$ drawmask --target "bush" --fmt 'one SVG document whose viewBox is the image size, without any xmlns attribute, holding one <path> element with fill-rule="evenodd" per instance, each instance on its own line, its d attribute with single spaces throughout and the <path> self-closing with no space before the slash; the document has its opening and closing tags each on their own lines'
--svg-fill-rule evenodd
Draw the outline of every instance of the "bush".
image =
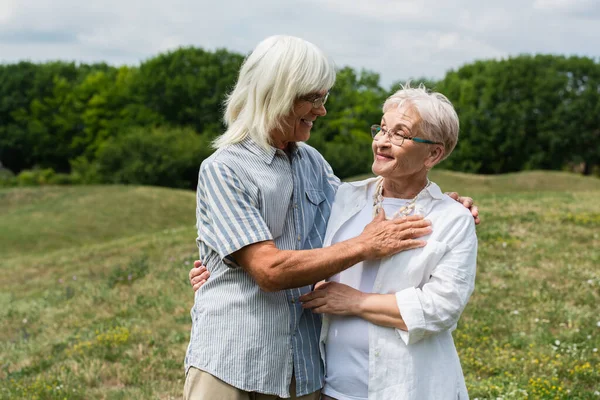
<svg viewBox="0 0 600 400">
<path fill-rule="evenodd" d="M 36 169 L 22 171 L 17 175 L 16 179 L 19 186 L 35 186 L 40 185 L 49 184 L 56 174 L 52 168 L 42 169 Z"/>
<path fill-rule="evenodd" d="M 76 184 L 81 183 L 77 178 L 76 176 L 72 174 L 56 173 L 56 174 L 49 178 L 47 183 L 49 184 L 58 185 L 65 185 Z"/>
<path fill-rule="evenodd" d="M 22 170 L 16 177 L 5 179 L 4 180 L 0 174 L 0 186 L 12 186 L 16 185 L 21 186 L 58 185 L 65 185 L 81 183 L 81 180 L 76 175 L 60 173 L 56 173 L 52 168 L 42 169 L 35 168 L 31 170 Z"/>
<path fill-rule="evenodd" d="M 15 186 L 17 183 L 14 173 L 8 169 L 2 168 L 0 165 L 0 187 L 6 187 Z"/>
<path fill-rule="evenodd" d="M 84 156 L 80 156 L 70 161 L 71 171 L 71 175 L 73 180 L 79 183 L 86 184 L 97 184 L 102 182 L 101 178 L 98 172 L 98 164 L 89 160 L 89 159 Z"/>
<path fill-rule="evenodd" d="M 210 155 L 213 151 L 210 145 L 211 137 L 207 135 L 199 135 L 189 128 L 142 128 L 138 127 L 130 130 L 118 137 L 109 139 L 99 148 L 95 162 L 81 168 L 82 162 L 77 172 L 93 179 L 95 175 L 102 183 L 114 183 L 137 184 L 185 188 L 195 188 L 199 166 L 202 160 Z"/>
</svg>

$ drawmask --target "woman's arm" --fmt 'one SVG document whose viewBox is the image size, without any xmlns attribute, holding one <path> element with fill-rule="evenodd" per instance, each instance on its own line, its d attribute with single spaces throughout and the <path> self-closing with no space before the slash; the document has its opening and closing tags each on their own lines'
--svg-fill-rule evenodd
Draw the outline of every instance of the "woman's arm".
<svg viewBox="0 0 600 400">
<path fill-rule="evenodd" d="M 317 284 L 314 291 L 299 298 L 303 303 L 303 308 L 311 308 L 316 313 L 321 313 L 341 315 L 354 315 L 364 319 L 377 325 L 396 328 L 403 330 L 408 330 L 403 320 L 397 305 L 395 294 L 382 294 L 364 293 L 347 285 L 336 282 L 325 282 Z"/>
</svg>

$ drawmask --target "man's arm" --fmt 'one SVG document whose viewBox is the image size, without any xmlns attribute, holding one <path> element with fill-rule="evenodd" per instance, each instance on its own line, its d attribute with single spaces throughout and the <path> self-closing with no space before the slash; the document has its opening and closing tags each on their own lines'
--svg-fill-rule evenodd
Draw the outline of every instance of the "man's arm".
<svg viewBox="0 0 600 400">
<path fill-rule="evenodd" d="M 289 288 L 306 286 L 327 278 L 340 272 L 363 260 L 376 259 L 382 258 L 402 251 L 424 246 L 427 242 L 414 239 L 431 233 L 430 222 L 419 216 L 414 216 L 388 221 L 382 212 L 369 224 L 359 236 L 322 249 L 304 250 L 279 250 L 272 241 L 265 241 L 249 245 L 232 254 L 237 264 L 243 267 L 254 279 L 264 291 L 277 291 Z"/>
<path fill-rule="evenodd" d="M 197 291 L 206 281 L 210 276 L 209 272 L 202 264 L 200 260 L 196 260 L 193 268 L 189 272 L 190 282 L 194 291 Z M 452 198 L 457 201 L 470 210 L 476 225 L 480 224 L 480 219 L 477 206 L 475 206 L 472 198 L 468 197 L 460 197 L 455 191 L 447 194 Z M 317 278 L 315 282 L 329 277 L 338 272 L 335 272 L 330 275 L 323 278 Z M 271 242 L 261 242 L 264 243 L 273 243 Z"/>
<path fill-rule="evenodd" d="M 474 205 L 474 201 L 472 197 L 461 196 L 456 192 L 447 192 L 446 194 L 453 199 L 461 204 L 466 208 L 469 209 L 476 225 L 480 224 L 481 220 L 479 216 L 478 207 Z"/>
<path fill-rule="evenodd" d="M 207 269 L 201 262 L 200 260 L 196 260 L 192 269 L 190 269 L 189 274 L 190 283 L 192 286 L 194 292 L 198 290 L 208 279 L 210 277 L 210 273 Z"/>
</svg>

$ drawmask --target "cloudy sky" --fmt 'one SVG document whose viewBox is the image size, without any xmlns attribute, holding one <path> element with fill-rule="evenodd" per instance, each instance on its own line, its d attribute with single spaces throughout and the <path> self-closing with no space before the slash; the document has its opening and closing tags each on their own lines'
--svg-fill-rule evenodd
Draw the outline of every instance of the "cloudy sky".
<svg viewBox="0 0 600 400">
<path fill-rule="evenodd" d="M 600 0 L 508 0 L 500 1 L 464 0 L 360 0 L 212 0 L 0 0 L 0 63 L 24 60 L 42 61 L 52 59 L 71 60 L 87 62 L 105 61 L 115 65 L 124 64 L 134 65 L 158 53 L 181 46 L 198 46 L 208 49 L 223 48 L 244 53 L 249 53 L 259 41 L 272 34 L 287 34 L 299 36 L 315 43 L 331 56 L 338 66 L 349 65 L 356 68 L 366 68 L 380 73 L 383 85 L 413 77 L 423 76 L 441 78 L 446 71 L 477 59 L 497 58 L 524 53 L 547 53 L 590 56 L 597 59 L 600 55 Z"/>
</svg>

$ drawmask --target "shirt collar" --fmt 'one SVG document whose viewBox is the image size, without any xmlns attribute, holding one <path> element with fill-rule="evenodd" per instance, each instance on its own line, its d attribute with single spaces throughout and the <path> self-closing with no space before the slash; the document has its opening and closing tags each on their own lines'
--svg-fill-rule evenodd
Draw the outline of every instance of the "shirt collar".
<svg viewBox="0 0 600 400">
<path fill-rule="evenodd" d="M 271 164 L 274 158 L 276 153 L 276 149 L 270 145 L 269 148 L 265 148 L 256 143 L 251 137 L 247 137 L 242 140 L 241 144 L 251 152 L 257 156 L 267 164 Z"/>
<path fill-rule="evenodd" d="M 268 149 L 266 149 L 257 143 L 252 138 L 248 136 L 240 143 L 245 147 L 254 154 L 256 155 L 266 163 L 270 165 L 278 151 L 282 151 L 270 145 Z M 298 157 L 302 158 L 302 154 L 301 147 L 305 144 L 301 143 L 290 143 L 290 150 L 289 154 L 293 157 L 299 156 Z"/>
<path fill-rule="evenodd" d="M 432 182 L 431 183 L 426 189 L 426 191 L 434 200 L 439 200 L 443 198 L 443 193 L 440 188 L 436 183 Z"/>
</svg>

